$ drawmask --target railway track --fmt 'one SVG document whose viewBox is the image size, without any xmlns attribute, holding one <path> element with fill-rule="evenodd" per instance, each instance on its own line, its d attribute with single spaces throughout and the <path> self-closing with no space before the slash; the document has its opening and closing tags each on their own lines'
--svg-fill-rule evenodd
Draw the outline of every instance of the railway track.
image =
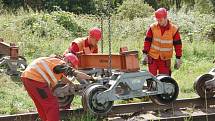
<svg viewBox="0 0 215 121">
<path fill-rule="evenodd" d="M 215 98 L 208 99 L 208 100 L 198 98 L 195 98 L 191 99 L 180 99 L 176 100 L 173 104 L 160 106 L 150 102 L 134 103 L 126 104 L 114 105 L 111 110 L 107 116 L 109 120 L 116 121 L 120 121 L 120 120 L 136 118 L 137 121 L 141 120 L 146 121 L 144 120 L 149 120 L 170 121 L 182 121 L 186 119 L 191 119 L 199 121 L 214 121 L 215 117 L 215 112 L 213 112 L 214 110 L 210 110 L 214 108 L 215 108 Z M 29 113 L 10 115 L 6 115 L 0 116 L 0 121 L 36 121 L 40 118 L 38 118 L 38 114 L 35 112 L 31 113 Z M 83 109 L 78 109 L 74 110 L 68 109 L 70 110 L 62 110 L 61 113 L 61 117 L 78 116 L 85 114 Z M 180 112 L 187 109 L 202 109 L 205 111 L 194 114 L 176 115 L 177 112 L 180 108 Z M 150 111 L 154 111 L 157 112 L 161 114 L 164 112 L 170 112 L 171 115 L 167 116 L 163 116 L 157 117 L 155 116 L 147 119 L 146 113 Z M 135 119 L 131 120 L 134 121 Z"/>
</svg>

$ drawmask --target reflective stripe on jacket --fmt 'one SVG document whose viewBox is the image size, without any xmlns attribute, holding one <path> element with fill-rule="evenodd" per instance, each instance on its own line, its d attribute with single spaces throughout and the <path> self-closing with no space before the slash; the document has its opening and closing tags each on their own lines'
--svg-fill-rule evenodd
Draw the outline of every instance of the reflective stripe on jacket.
<svg viewBox="0 0 215 121">
<path fill-rule="evenodd" d="M 63 73 L 57 74 L 53 72 L 54 67 L 58 65 L 64 64 L 65 62 L 59 59 L 51 57 L 40 57 L 32 62 L 26 69 L 22 74 L 21 77 L 29 78 L 30 79 L 41 82 L 47 82 L 50 87 L 54 87 L 57 83 L 57 81 L 61 79 L 63 77 Z"/>
<path fill-rule="evenodd" d="M 172 58 L 173 52 L 173 38 L 178 29 L 177 27 L 170 22 L 169 25 L 170 23 L 169 29 L 164 32 L 162 36 L 161 31 L 161 30 L 158 24 L 159 23 L 155 23 L 150 26 L 153 34 L 153 38 L 149 52 L 149 54 L 152 58 L 157 59 L 160 57 L 163 60 L 167 60 Z"/>
<path fill-rule="evenodd" d="M 85 47 L 87 47 L 85 44 L 85 42 L 89 39 L 86 37 L 82 37 L 84 38 L 76 38 L 75 41 L 74 39 L 72 43 L 76 43 L 78 45 L 79 49 L 79 51 L 83 51 Z M 96 50 L 98 47 L 97 46 L 95 47 L 90 48 L 90 50 L 93 54 L 94 50 Z"/>
</svg>

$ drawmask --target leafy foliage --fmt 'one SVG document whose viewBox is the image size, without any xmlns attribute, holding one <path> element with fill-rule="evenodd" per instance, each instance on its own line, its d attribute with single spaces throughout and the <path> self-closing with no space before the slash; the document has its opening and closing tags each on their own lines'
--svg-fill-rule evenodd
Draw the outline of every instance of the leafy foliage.
<svg viewBox="0 0 215 121">
<path fill-rule="evenodd" d="M 118 8 L 117 12 L 117 16 L 118 14 L 119 18 L 123 19 L 126 18 L 130 20 L 134 19 L 136 17 L 143 17 L 141 18 L 147 17 L 152 15 L 153 11 L 154 11 L 152 7 L 151 8 L 148 4 L 144 4 L 144 0 L 128 0 L 124 1 L 122 5 Z"/>
<path fill-rule="evenodd" d="M 211 42 L 215 42 L 215 24 L 213 23 L 214 24 L 210 24 L 206 26 L 203 32 L 204 37 L 207 39 L 213 41 Z"/>
<path fill-rule="evenodd" d="M 144 0 L 144 2 L 150 5 L 151 7 L 152 5 L 152 8 L 156 9 L 154 10 L 158 9 L 159 5 L 158 7 L 158 3 L 157 0 Z"/>
<path fill-rule="evenodd" d="M 215 7 L 212 3 L 212 1 L 210 0 L 197 0 L 199 1 L 196 0 L 196 4 L 194 5 L 196 10 L 200 12 L 200 13 L 209 14 L 215 12 L 215 11 L 213 11 Z"/>
<path fill-rule="evenodd" d="M 101 12 L 105 13 L 105 15 L 107 14 L 106 9 L 107 11 L 107 6 L 109 6 L 112 8 L 110 9 L 115 9 L 117 6 L 123 2 L 123 0 L 8 0 L 1 0 L 3 5 L 6 9 L 14 11 L 22 7 L 26 10 L 30 9 L 29 8 L 29 7 L 34 10 L 39 10 L 52 12 L 51 11 L 61 10 L 75 13 L 76 14 L 100 14 Z"/>
<path fill-rule="evenodd" d="M 180 11 L 176 13 L 177 12 L 171 11 L 169 17 L 170 15 L 171 20 L 176 23 L 180 27 L 180 31 L 183 36 L 184 39 L 190 41 L 190 42 L 194 41 L 198 41 L 207 40 L 207 38 L 204 38 L 208 36 L 207 34 L 208 30 L 213 29 L 208 27 L 214 27 L 209 25 L 213 25 L 215 23 L 214 19 L 214 15 L 212 14 L 202 14 L 198 11 L 193 10 L 186 13 L 182 8 Z M 212 39 L 211 41 L 213 41 Z"/>
<path fill-rule="evenodd" d="M 14 42 L 15 41 L 21 47 L 21 51 L 28 59 L 28 57 L 33 58 L 41 56 L 46 56 L 52 53 L 54 53 L 61 54 L 68 46 L 72 38 L 76 38 L 82 34 L 86 33 L 86 29 L 79 25 L 78 24 L 76 18 L 74 14 L 62 11 L 57 11 L 59 12 L 53 12 L 49 14 L 47 13 L 23 13 L 23 16 L 20 16 L 12 17 L 5 21 L 2 18 L 3 24 L 0 25 L 3 29 L 0 30 L 1 32 L 1 36 L 6 39 L 5 40 Z M 10 21 L 11 22 L 6 22 L 6 21 Z"/>
<path fill-rule="evenodd" d="M 1 0 L 0 3 L 1 3 L 1 7 L 10 11 L 15 11 L 21 7 L 22 7 L 26 10 L 32 9 L 35 10 L 43 11 L 47 11 L 51 12 L 52 11 L 61 10 L 75 13 L 76 14 L 82 14 L 107 15 L 117 12 L 118 6 L 119 6 L 124 2 L 129 0 L 59 0 L 9 0 Z M 215 12 L 215 4 L 214 0 L 140 0 L 143 2 L 138 5 L 144 4 L 142 3 L 147 3 L 151 6 L 156 10 L 160 7 L 164 7 L 168 9 L 175 8 L 178 10 L 185 6 L 187 10 L 191 10 L 195 7 L 196 8 L 203 13 L 208 13 Z"/>
<path fill-rule="evenodd" d="M 45 3 L 45 9 L 51 11 L 55 10 L 54 6 L 59 6 L 59 8 L 65 11 L 71 11 L 77 14 L 84 13 L 94 13 L 95 11 L 95 5 L 93 0 L 86 0 L 88 1 L 84 0 L 59 0 L 61 1 L 57 0 L 46 0 Z"/>
</svg>

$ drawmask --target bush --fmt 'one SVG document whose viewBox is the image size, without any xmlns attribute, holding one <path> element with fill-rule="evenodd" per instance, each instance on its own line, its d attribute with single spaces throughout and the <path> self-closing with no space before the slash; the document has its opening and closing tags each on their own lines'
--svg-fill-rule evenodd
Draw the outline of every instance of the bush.
<svg viewBox="0 0 215 121">
<path fill-rule="evenodd" d="M 56 36 L 56 35 L 60 36 L 62 34 L 60 33 L 55 33 L 58 31 L 53 31 L 59 28 L 64 29 L 65 29 L 71 32 L 73 36 L 78 36 L 78 33 L 84 31 L 84 29 L 80 27 L 77 23 L 75 19 L 75 15 L 71 13 L 62 11 L 55 11 L 57 12 L 53 12 L 50 14 L 43 14 L 37 15 L 39 14 L 34 14 L 28 17 L 24 18 L 24 24 L 23 29 L 27 28 L 31 28 L 29 29 L 32 30 L 32 33 L 37 33 L 39 37 L 50 36 Z"/>
<path fill-rule="evenodd" d="M 135 17 L 139 17 L 143 18 L 151 16 L 154 10 L 152 7 L 147 4 L 144 4 L 144 0 L 125 0 L 121 6 L 120 5 L 117 11 L 117 14 L 119 18 L 123 19 L 126 18 L 130 20 L 134 19 Z"/>
<path fill-rule="evenodd" d="M 69 31 L 75 36 L 77 37 L 78 36 L 85 31 L 85 29 L 81 27 L 81 26 L 77 24 L 75 15 L 69 12 L 61 11 L 58 11 L 54 12 L 50 15 L 54 17 L 51 17 L 60 25 L 62 26 Z"/>
<path fill-rule="evenodd" d="M 62 54 L 63 52 L 68 46 L 72 39 L 78 37 L 81 31 L 81 33 L 86 33 L 85 29 L 77 23 L 77 19 L 78 20 L 74 14 L 62 11 L 55 12 L 49 13 L 51 14 L 45 13 L 40 12 L 42 13 L 33 12 L 29 13 L 22 11 L 20 11 L 18 15 L 13 15 L 9 17 L 2 16 L 3 19 L 0 20 L 1 24 L 0 25 L 0 36 L 7 42 L 15 42 L 20 48 L 20 52 L 28 59 L 36 58 L 41 56 L 45 56 L 49 55 L 53 53 Z"/>
<path fill-rule="evenodd" d="M 206 26 L 203 32 L 204 37 L 207 39 L 213 41 L 211 42 L 215 42 L 215 24 L 208 24 L 210 25 Z"/>
<path fill-rule="evenodd" d="M 212 14 L 201 14 L 200 12 L 192 10 L 193 11 L 188 11 L 187 13 L 182 9 L 178 12 L 177 13 L 171 10 L 169 13 L 169 16 L 171 20 L 179 26 L 181 35 L 184 40 L 195 41 L 207 40 L 208 39 L 204 37 L 208 36 L 205 34 L 209 34 L 206 32 L 210 29 L 207 28 L 209 27 L 214 24 L 215 24 L 214 17 L 214 15 Z"/>
<path fill-rule="evenodd" d="M 213 2 L 212 1 L 214 0 L 198 0 L 194 6 L 196 6 L 194 8 L 195 10 L 200 12 L 201 13 L 206 14 L 210 14 L 214 12 L 214 8 L 215 6 L 213 6 Z"/>
</svg>

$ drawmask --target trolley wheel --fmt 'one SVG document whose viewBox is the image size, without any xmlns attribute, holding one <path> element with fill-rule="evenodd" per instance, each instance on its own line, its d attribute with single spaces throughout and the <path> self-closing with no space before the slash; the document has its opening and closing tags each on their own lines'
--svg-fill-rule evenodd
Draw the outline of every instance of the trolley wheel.
<svg viewBox="0 0 215 121">
<path fill-rule="evenodd" d="M 194 83 L 194 89 L 197 94 L 202 98 L 206 98 L 204 97 L 208 98 L 212 98 L 214 95 L 214 93 L 208 90 L 207 91 L 206 89 L 205 82 L 210 80 L 214 78 L 214 76 L 210 74 L 206 74 L 202 75 L 198 77 L 197 78 Z M 206 95 L 205 96 L 205 91 L 206 91 Z"/>
<path fill-rule="evenodd" d="M 179 92 L 179 88 L 177 82 L 172 78 L 168 76 L 164 76 L 164 77 L 159 78 L 160 81 L 165 83 L 169 83 L 173 85 L 174 85 L 174 90 L 173 92 L 169 94 L 170 93 L 161 94 L 150 96 L 150 98 L 152 101 L 153 102 L 159 105 L 164 105 L 169 104 L 176 100 L 178 96 Z M 157 77 L 159 77 L 158 75 Z"/>
<path fill-rule="evenodd" d="M 98 115 L 103 115 L 109 112 L 111 109 L 113 105 L 113 101 L 109 101 L 104 103 L 105 104 L 98 103 L 97 99 L 96 98 L 97 95 L 102 92 L 108 89 L 106 88 L 108 87 L 106 87 L 102 85 L 97 84 L 89 86 L 88 87 L 83 93 L 82 100 L 82 104 L 85 111 L 88 111 L 93 114 Z"/>
<path fill-rule="evenodd" d="M 71 104 L 74 98 L 74 95 L 66 95 L 68 96 L 61 97 L 57 97 L 59 106 L 60 109 L 64 109 L 70 107 Z M 64 86 L 67 84 L 57 84 L 54 88 L 53 90 L 57 88 L 59 88 Z"/>
</svg>

